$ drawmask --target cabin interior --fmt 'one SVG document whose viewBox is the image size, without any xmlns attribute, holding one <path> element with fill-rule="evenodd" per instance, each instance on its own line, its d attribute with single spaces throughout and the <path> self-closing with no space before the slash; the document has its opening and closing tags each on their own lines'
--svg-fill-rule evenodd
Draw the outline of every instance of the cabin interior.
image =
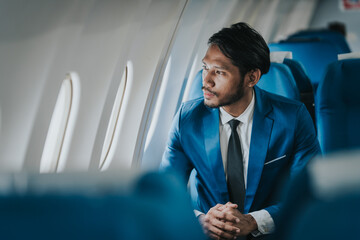
<svg viewBox="0 0 360 240">
<path fill-rule="evenodd" d="M 272 70 L 260 80 L 259 88 L 303 102 L 313 118 L 323 155 L 318 157 L 303 176 L 294 185 L 310 198 L 286 194 L 285 220 L 275 239 L 335 239 L 356 236 L 357 215 L 360 211 L 357 201 L 360 195 L 360 180 L 358 176 L 360 137 L 360 82 L 358 77 L 360 69 L 360 1 L 352 0 L 101 0 L 0 0 L 0 202 L 0 229 L 5 239 L 18 239 L 26 237 L 41 239 L 86 238 L 101 239 L 206 239 L 194 214 L 186 190 L 174 176 L 158 173 L 157 169 L 161 161 L 172 120 L 182 102 L 201 96 L 201 61 L 208 47 L 207 41 L 212 34 L 224 27 L 240 21 L 246 22 L 260 32 L 268 44 L 271 52 Z M 299 210 L 291 214 L 287 210 L 295 208 Z"/>
</svg>

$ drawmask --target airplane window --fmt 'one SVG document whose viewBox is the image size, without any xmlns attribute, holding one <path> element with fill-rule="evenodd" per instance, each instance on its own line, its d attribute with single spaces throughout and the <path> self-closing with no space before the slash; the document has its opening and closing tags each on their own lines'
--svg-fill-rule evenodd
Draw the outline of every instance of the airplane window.
<svg viewBox="0 0 360 240">
<path fill-rule="evenodd" d="M 115 145 L 114 142 L 116 139 L 117 127 L 119 124 L 119 120 L 120 112 L 122 104 L 128 76 L 128 67 L 130 66 L 127 66 L 124 72 L 118 89 L 113 107 L 108 125 L 104 142 L 101 154 L 99 168 L 103 170 L 106 168 L 105 163 L 110 163 L 113 157 L 112 151 L 112 146 Z"/>
<path fill-rule="evenodd" d="M 150 126 L 147 134 L 146 139 L 144 150 L 145 153 L 147 151 L 151 140 L 153 140 L 154 132 L 155 132 L 155 128 L 158 122 L 160 115 L 161 103 L 162 105 L 165 101 L 165 95 L 166 89 L 169 79 L 169 75 L 171 67 L 171 61 L 172 63 L 171 57 L 170 57 L 166 66 L 164 74 L 163 81 L 161 85 L 157 101 L 155 107 Z"/>
<path fill-rule="evenodd" d="M 80 84 L 78 76 L 75 72 L 72 72 L 67 74 L 61 86 L 51 120 L 46 139 L 41 159 L 40 168 L 40 173 L 45 173 L 61 171 L 64 167 L 67 154 L 70 144 L 73 128 L 75 123 L 80 95 Z"/>
</svg>

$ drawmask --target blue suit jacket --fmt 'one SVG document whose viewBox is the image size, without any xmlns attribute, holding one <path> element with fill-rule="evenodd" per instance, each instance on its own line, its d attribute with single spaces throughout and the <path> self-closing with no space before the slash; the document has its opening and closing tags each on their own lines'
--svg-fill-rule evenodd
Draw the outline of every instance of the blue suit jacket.
<svg viewBox="0 0 360 240">
<path fill-rule="evenodd" d="M 282 180 L 290 177 L 301 170 L 306 165 L 310 158 L 319 153 L 320 149 L 311 117 L 302 103 L 269 93 L 255 86 L 255 104 L 249 158 L 246 195 L 244 213 L 262 209 L 266 209 L 276 222 L 279 209 L 279 201 L 277 197 Z M 203 99 L 199 98 L 182 104 L 174 119 L 167 145 L 161 164 L 161 169 L 174 170 L 182 176 L 186 182 L 192 170 L 196 169 L 196 173 L 193 184 L 197 196 L 195 204 L 195 208 L 205 213 L 219 202 L 223 204 L 229 201 L 228 191 L 221 153 L 219 137 L 219 108 L 210 108 L 204 105 Z"/>
</svg>

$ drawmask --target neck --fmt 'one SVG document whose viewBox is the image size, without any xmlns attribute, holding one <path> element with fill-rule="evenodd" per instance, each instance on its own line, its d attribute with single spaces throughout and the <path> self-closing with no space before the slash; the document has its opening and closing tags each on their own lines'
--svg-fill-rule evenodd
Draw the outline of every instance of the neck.
<svg viewBox="0 0 360 240">
<path fill-rule="evenodd" d="M 251 88 L 250 90 L 246 92 L 242 98 L 235 102 L 229 105 L 223 106 L 223 109 L 232 116 L 235 117 L 237 117 L 241 115 L 246 109 L 250 103 L 252 99 L 253 93 L 253 89 Z"/>
</svg>

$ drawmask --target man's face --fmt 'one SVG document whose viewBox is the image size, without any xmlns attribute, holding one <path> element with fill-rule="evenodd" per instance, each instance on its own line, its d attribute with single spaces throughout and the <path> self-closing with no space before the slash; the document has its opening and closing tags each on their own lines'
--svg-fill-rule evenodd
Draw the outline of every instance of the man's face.
<svg viewBox="0 0 360 240">
<path fill-rule="evenodd" d="M 232 64 L 231 60 L 224 55 L 218 47 L 217 45 L 211 45 L 208 49 L 206 54 L 203 60 L 203 83 L 204 103 L 209 107 L 216 108 L 214 107 L 227 106 L 233 104 L 240 101 L 244 95 L 244 79 L 241 75 L 239 70 L 236 66 Z"/>
</svg>

